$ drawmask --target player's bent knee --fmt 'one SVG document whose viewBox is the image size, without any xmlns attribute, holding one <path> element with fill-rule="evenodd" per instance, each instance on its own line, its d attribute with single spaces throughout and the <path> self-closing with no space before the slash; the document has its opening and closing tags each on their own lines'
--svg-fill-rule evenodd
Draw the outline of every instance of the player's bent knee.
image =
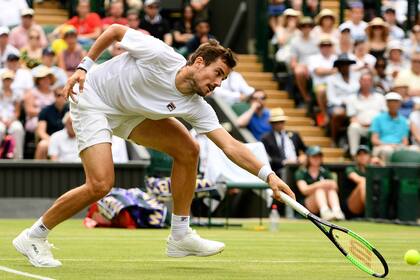
<svg viewBox="0 0 420 280">
<path fill-rule="evenodd" d="M 114 179 L 112 178 L 108 178 L 100 180 L 96 179 L 91 179 L 87 184 L 87 186 L 89 190 L 90 195 L 93 199 L 98 200 L 102 198 L 107 195 L 114 185 Z"/>
<path fill-rule="evenodd" d="M 175 153 L 172 156 L 177 160 L 184 162 L 194 162 L 198 161 L 199 154 L 200 150 L 200 147 L 197 141 L 192 139 L 192 140 L 187 143 L 180 149 Z"/>
</svg>

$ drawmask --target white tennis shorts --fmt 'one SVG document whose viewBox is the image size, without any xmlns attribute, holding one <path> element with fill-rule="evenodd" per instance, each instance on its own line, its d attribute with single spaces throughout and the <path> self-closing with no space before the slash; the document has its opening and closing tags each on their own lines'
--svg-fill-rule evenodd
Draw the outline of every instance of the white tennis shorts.
<svg viewBox="0 0 420 280">
<path fill-rule="evenodd" d="M 78 96 L 78 102 L 77 104 L 70 100 L 70 111 L 74 130 L 76 135 L 79 153 L 85 149 L 94 145 L 102 143 L 112 143 L 112 135 L 115 135 L 127 140 L 132 130 L 146 118 L 142 116 L 130 116 L 114 114 L 107 114 L 104 109 L 96 102 L 99 100 L 92 100 L 97 98 L 96 94 L 92 94 L 91 89 L 85 87 L 84 92 Z M 91 97 L 96 96 L 96 98 Z"/>
</svg>

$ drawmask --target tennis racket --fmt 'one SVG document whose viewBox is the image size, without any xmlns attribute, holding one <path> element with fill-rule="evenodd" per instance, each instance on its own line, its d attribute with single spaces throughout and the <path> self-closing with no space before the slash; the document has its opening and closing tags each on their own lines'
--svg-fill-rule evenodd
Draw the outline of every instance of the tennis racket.
<svg viewBox="0 0 420 280">
<path fill-rule="evenodd" d="M 363 271 L 375 277 L 384 278 L 388 273 L 388 265 L 383 257 L 368 241 L 352 231 L 321 219 L 317 216 L 311 213 L 310 211 L 283 192 L 281 192 L 281 197 L 283 201 L 303 216 L 308 219 L 318 227 L 338 249 L 350 262 Z"/>
</svg>

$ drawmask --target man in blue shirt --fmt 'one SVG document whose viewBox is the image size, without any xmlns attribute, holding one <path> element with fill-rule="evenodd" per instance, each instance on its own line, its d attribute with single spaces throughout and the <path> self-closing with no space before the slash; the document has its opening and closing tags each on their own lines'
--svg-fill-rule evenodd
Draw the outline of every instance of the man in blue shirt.
<svg viewBox="0 0 420 280">
<path fill-rule="evenodd" d="M 373 150 L 373 155 L 377 156 L 386 161 L 395 150 L 403 149 L 408 146 L 408 135 L 409 133 L 408 120 L 400 114 L 398 112 L 401 106 L 402 98 L 398 93 L 390 92 L 385 97 L 387 104 L 388 112 L 384 112 L 375 117 L 370 127 L 371 137 L 371 141 L 374 147 Z"/>
<path fill-rule="evenodd" d="M 270 117 L 270 111 L 266 108 L 265 103 L 266 97 L 267 99 L 266 93 L 262 90 L 257 89 L 250 96 L 248 102 L 250 106 L 248 110 L 238 117 L 237 122 L 238 127 L 244 127 L 248 128 L 253 135 L 259 141 L 265 133 L 270 132 L 272 128 L 269 121 Z"/>
</svg>

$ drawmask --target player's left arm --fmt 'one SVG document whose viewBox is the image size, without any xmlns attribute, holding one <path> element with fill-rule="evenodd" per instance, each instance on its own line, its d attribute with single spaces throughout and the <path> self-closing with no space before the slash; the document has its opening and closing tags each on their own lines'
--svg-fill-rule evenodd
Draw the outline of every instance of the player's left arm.
<svg viewBox="0 0 420 280">
<path fill-rule="evenodd" d="M 207 133 L 208 138 L 212 141 L 225 153 L 227 157 L 240 167 L 257 176 L 262 168 L 263 168 L 264 164 L 258 160 L 246 146 L 242 143 L 233 138 L 224 128 L 219 128 Z M 295 198 L 294 194 L 286 183 L 279 178 L 273 171 L 267 177 L 267 182 L 273 191 L 273 195 L 275 199 L 280 200 L 280 191 L 284 192 L 293 198 Z"/>
</svg>

